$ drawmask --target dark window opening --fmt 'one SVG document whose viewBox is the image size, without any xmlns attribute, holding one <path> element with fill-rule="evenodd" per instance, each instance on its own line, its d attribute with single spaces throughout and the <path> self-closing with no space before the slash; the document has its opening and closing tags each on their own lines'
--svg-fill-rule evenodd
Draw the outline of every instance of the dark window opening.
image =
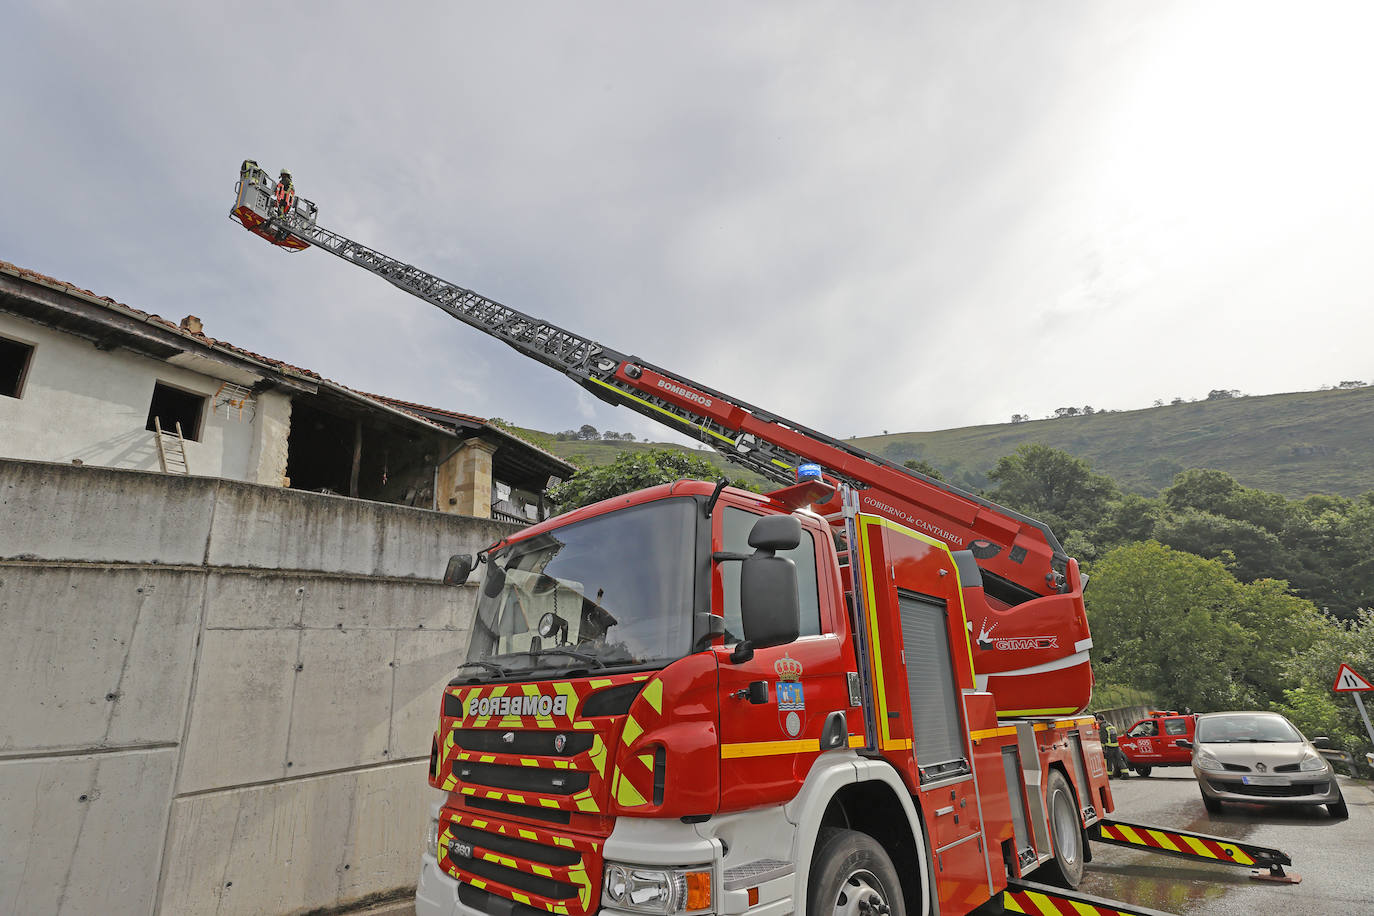
<svg viewBox="0 0 1374 916">
<path fill-rule="evenodd" d="M 0 337 L 0 395 L 16 398 L 21 397 L 25 378 L 32 353 L 34 348 L 30 345 Z"/>
<path fill-rule="evenodd" d="M 293 402 L 288 445 L 287 477 L 292 489 L 319 492 L 423 508 L 433 508 L 436 457 L 449 443 L 424 440 L 396 427 L 365 420 L 331 412 L 297 399 Z M 355 452 L 357 457 L 356 479 L 354 471 Z"/>
<path fill-rule="evenodd" d="M 172 387 L 159 382 L 155 385 L 146 425 L 147 430 L 155 430 L 155 418 L 160 422 L 162 430 L 174 433 L 179 422 L 183 439 L 200 441 L 202 420 L 208 397 Z"/>
</svg>

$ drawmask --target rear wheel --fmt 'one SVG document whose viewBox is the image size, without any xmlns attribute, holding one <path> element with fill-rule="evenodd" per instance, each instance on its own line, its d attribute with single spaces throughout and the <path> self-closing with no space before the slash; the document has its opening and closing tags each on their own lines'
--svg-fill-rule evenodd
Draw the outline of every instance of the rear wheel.
<svg viewBox="0 0 1374 916">
<path fill-rule="evenodd" d="M 1148 765 L 1137 765 L 1132 767 L 1139 777 L 1147 777 L 1151 775 L 1152 767 Z"/>
<path fill-rule="evenodd" d="M 1068 781 L 1058 770 L 1051 772 L 1047 787 L 1047 810 L 1054 857 L 1039 869 L 1037 873 L 1051 884 L 1073 890 L 1081 883 L 1085 869 L 1083 832 L 1077 802 Z"/>
<path fill-rule="evenodd" d="M 1338 788 L 1338 798 L 1336 802 L 1329 803 L 1326 805 L 1329 815 L 1334 819 L 1344 819 L 1348 818 L 1348 807 L 1343 797 L 1340 793 Z"/>
<path fill-rule="evenodd" d="M 820 833 L 813 856 L 808 886 L 807 916 L 906 916 L 900 882 L 894 866 L 884 849 L 869 835 L 857 831 L 827 827 Z"/>
<path fill-rule="evenodd" d="M 1222 810 L 1222 805 L 1221 801 L 1213 797 L 1203 794 L 1202 798 L 1204 806 L 1209 813 L 1214 814 L 1219 814 Z"/>
</svg>

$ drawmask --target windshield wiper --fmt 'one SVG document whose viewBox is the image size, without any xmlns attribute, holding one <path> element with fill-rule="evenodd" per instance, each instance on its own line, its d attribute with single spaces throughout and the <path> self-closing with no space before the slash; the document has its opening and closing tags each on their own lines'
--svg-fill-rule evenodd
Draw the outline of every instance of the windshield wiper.
<svg viewBox="0 0 1374 916">
<path fill-rule="evenodd" d="M 605 667 L 605 662 L 595 655 L 563 647 L 547 647 L 531 651 L 527 653 L 532 659 L 552 654 L 560 654 L 592 663 L 599 667 Z"/>
<path fill-rule="evenodd" d="M 495 672 L 497 676 L 504 677 L 508 675 L 506 669 L 501 666 L 494 663 L 483 661 L 468 661 L 459 665 L 456 670 L 460 670 L 463 668 L 473 666 L 479 666 L 485 669 Z"/>
</svg>

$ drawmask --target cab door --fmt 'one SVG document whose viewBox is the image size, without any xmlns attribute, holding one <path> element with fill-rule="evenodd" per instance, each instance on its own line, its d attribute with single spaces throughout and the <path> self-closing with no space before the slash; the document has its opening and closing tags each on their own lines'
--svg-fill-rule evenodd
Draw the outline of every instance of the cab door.
<svg viewBox="0 0 1374 916">
<path fill-rule="evenodd" d="M 722 609 L 726 632 L 723 645 L 715 648 L 719 675 L 721 810 L 734 810 L 792 800 L 821 752 L 848 745 L 851 731 L 862 735 L 861 710 L 851 703 L 847 673 L 855 668 L 852 644 L 840 617 L 838 585 L 826 533 L 804 524 L 798 548 L 778 553 L 796 563 L 801 614 L 799 638 L 791 644 L 754 650 L 752 658 L 735 663 L 731 653 L 743 636 L 739 603 L 740 562 L 717 562 L 713 587 L 713 606 Z M 715 549 L 748 555 L 748 533 L 759 514 L 722 503 L 716 514 Z M 827 722 L 837 712 L 842 721 L 827 734 Z"/>
<path fill-rule="evenodd" d="M 1191 763 L 1192 749 L 1177 746 L 1176 742 L 1182 738 L 1191 742 L 1193 738 L 1192 717 L 1193 716 L 1171 716 L 1160 720 L 1161 732 L 1161 763 L 1182 765 Z"/>
</svg>

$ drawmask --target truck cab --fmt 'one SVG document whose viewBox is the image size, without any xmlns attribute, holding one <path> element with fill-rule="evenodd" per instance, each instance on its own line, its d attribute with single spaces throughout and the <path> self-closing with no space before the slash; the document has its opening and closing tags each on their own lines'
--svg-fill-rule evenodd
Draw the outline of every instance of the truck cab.
<svg viewBox="0 0 1374 916">
<path fill-rule="evenodd" d="M 1136 721 L 1119 740 L 1120 747 L 1132 769 L 1140 776 L 1148 776 L 1154 766 L 1190 766 L 1192 755 L 1191 746 L 1196 728 L 1196 715 L 1165 710 L 1150 710 L 1145 717 Z M 1179 739 L 1190 743 L 1185 747 L 1178 744 Z"/>
</svg>

